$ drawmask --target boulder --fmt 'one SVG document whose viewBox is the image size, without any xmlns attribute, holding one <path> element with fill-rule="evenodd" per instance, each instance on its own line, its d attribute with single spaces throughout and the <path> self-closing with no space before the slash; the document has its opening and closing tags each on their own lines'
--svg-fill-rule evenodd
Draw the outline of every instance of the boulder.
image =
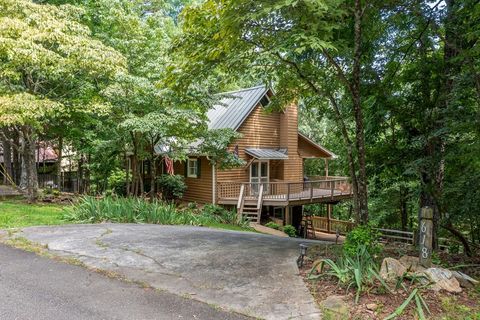
<svg viewBox="0 0 480 320">
<path fill-rule="evenodd" d="M 429 268 L 422 272 L 424 274 L 429 278 L 432 283 L 431 289 L 435 291 L 445 290 L 451 293 L 460 293 L 462 290 L 458 281 L 450 270 L 445 269 L 441 268 Z"/>
<path fill-rule="evenodd" d="M 425 270 L 427 268 L 424 268 L 421 264 L 420 266 L 419 257 L 417 257 L 405 255 L 400 258 L 399 261 L 402 265 L 406 267 L 406 269 L 410 272 L 420 272 Z"/>
<path fill-rule="evenodd" d="M 348 305 L 344 300 L 344 296 L 333 295 L 320 302 L 320 306 L 323 312 L 323 318 L 331 320 L 344 320 L 349 319 L 350 314 L 349 313 Z"/>
<path fill-rule="evenodd" d="M 459 271 L 451 271 L 453 275 L 457 280 L 460 284 L 461 287 L 467 288 L 471 288 L 479 284 L 479 281 L 478 281 L 463 273 Z"/>
<path fill-rule="evenodd" d="M 396 259 L 387 257 L 382 262 L 381 268 L 380 271 L 380 276 L 385 280 L 390 282 L 394 282 L 396 281 L 398 277 L 402 277 L 407 271 L 407 268 L 401 263 L 397 260 Z"/>
</svg>

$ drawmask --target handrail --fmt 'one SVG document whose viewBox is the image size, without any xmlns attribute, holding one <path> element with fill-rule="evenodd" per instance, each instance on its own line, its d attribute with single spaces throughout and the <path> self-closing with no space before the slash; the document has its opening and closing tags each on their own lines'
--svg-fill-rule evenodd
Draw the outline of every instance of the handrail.
<svg viewBox="0 0 480 320">
<path fill-rule="evenodd" d="M 237 204 L 237 211 L 240 212 L 243 206 L 244 198 L 244 194 L 245 186 L 246 185 L 242 184 L 240 190 L 239 196 Z"/>
<path fill-rule="evenodd" d="M 262 207 L 263 194 L 264 186 L 262 183 L 259 188 L 258 198 L 257 203 L 257 210 L 260 210 Z"/>
</svg>

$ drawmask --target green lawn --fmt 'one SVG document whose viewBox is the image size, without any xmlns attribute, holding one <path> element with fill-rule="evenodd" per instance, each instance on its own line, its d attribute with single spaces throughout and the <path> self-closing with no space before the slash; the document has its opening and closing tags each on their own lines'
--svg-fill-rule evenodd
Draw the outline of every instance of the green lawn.
<svg viewBox="0 0 480 320">
<path fill-rule="evenodd" d="M 64 220 L 65 209 L 69 208 L 66 206 L 38 203 L 40 204 L 28 204 L 19 200 L 10 200 L 8 201 L 0 201 L 0 229 L 13 228 L 18 228 L 31 226 L 48 225 L 57 225 L 71 223 L 75 223 L 75 221 Z M 211 222 L 205 225 L 206 227 L 239 231 L 251 231 L 255 232 L 254 228 L 237 226 L 229 224 Z"/>
<path fill-rule="evenodd" d="M 68 222 L 63 220 L 63 206 L 48 204 L 30 204 L 20 201 L 10 201 L 0 201 L 0 229 L 8 228 L 34 226 L 41 225 L 55 225 L 67 223 Z"/>
</svg>

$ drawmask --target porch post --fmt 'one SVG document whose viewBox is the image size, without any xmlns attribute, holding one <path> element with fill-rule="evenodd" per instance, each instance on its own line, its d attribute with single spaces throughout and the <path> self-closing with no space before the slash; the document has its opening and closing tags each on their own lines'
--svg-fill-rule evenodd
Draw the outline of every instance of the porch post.
<svg viewBox="0 0 480 320">
<path fill-rule="evenodd" d="M 216 171 L 215 164 L 212 164 L 212 204 L 216 204 Z"/>
<path fill-rule="evenodd" d="M 292 221 L 292 217 L 291 208 L 288 204 L 285 208 L 285 225 L 291 225 Z"/>
<path fill-rule="evenodd" d="M 325 158 L 325 174 L 327 179 L 329 175 L 329 171 L 328 160 L 329 159 Z"/>
</svg>

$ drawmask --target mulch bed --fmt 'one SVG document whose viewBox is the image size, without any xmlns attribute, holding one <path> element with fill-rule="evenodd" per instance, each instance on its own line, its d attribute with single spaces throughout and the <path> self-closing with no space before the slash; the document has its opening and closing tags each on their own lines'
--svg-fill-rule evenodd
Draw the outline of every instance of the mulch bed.
<svg viewBox="0 0 480 320">
<path fill-rule="evenodd" d="M 320 258 L 327 258 L 334 259 L 341 251 L 341 246 L 323 245 L 309 248 L 304 267 L 300 269 L 300 273 L 303 277 L 315 300 L 319 303 L 327 297 L 334 295 L 344 296 L 350 310 L 350 319 L 383 319 L 395 311 L 407 298 L 411 291 L 406 292 L 402 289 L 397 290 L 392 294 L 386 293 L 375 287 L 360 297 L 358 304 L 355 304 L 355 288 L 348 289 L 338 286 L 336 279 L 326 277 L 316 281 L 308 280 L 308 275 L 312 267 L 313 261 Z M 422 295 L 430 310 L 429 319 L 473 319 L 480 319 L 480 288 L 465 289 L 459 294 L 452 294 L 444 291 L 436 292 L 429 290 L 422 290 Z M 444 265 L 468 265 L 478 263 L 479 258 L 467 258 L 463 255 L 439 254 Z M 404 245 L 387 245 L 380 259 L 384 256 L 389 256 L 397 259 L 406 254 L 414 256 L 418 253 Z M 394 319 L 417 319 L 415 302 L 413 299 L 400 317 Z M 458 269 L 478 279 L 479 268 L 468 268 Z M 471 315 L 471 318 L 465 317 Z"/>
</svg>

